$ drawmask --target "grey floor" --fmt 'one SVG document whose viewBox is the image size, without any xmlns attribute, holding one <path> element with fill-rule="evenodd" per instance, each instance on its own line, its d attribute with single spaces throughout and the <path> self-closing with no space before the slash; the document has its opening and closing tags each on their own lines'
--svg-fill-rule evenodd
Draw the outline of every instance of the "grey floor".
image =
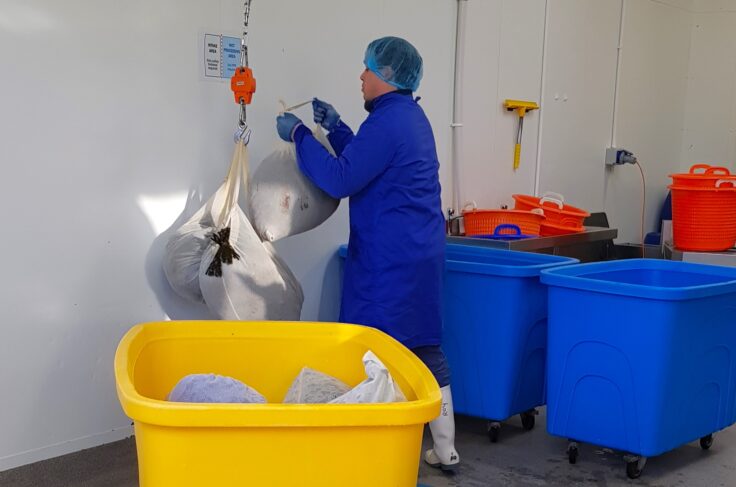
<svg viewBox="0 0 736 487">
<path fill-rule="evenodd" d="M 504 423 L 499 443 L 491 444 L 488 440 L 484 421 L 465 417 L 458 417 L 457 447 L 463 459 L 463 468 L 455 476 L 447 476 L 422 464 L 418 482 L 431 487 L 539 486 L 690 486 L 719 487 L 736 486 L 736 428 L 718 433 L 711 451 L 702 451 L 696 442 L 656 458 L 650 459 L 641 478 L 635 481 L 627 480 L 622 455 L 589 445 L 581 445 L 580 457 L 576 465 L 569 465 L 565 453 L 567 441 L 546 435 L 544 413 L 542 409 L 535 430 L 527 432 L 522 429 L 517 417 Z M 135 443 L 131 439 L 0 473 L 0 487 L 136 487 L 137 481 Z M 429 440 L 425 434 L 425 446 Z"/>
</svg>

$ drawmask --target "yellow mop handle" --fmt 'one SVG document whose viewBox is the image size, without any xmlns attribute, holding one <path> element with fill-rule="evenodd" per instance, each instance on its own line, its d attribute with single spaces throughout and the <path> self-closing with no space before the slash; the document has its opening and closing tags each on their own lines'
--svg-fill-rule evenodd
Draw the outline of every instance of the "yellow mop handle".
<svg viewBox="0 0 736 487">
<path fill-rule="evenodd" d="M 527 112 L 538 109 L 539 105 L 535 102 L 529 101 L 507 99 L 504 102 L 504 107 L 509 111 L 517 111 L 519 118 L 519 123 L 516 142 L 514 152 L 514 162 L 513 169 L 516 170 L 520 167 L 520 160 L 522 136 L 524 116 Z"/>
<path fill-rule="evenodd" d="M 515 145 L 514 156 L 514 162 L 513 169 L 516 170 L 520 167 L 520 163 L 521 143 L 522 139 L 523 124 L 525 111 L 522 107 L 519 111 L 519 124 L 517 136 L 517 140 Z"/>
</svg>

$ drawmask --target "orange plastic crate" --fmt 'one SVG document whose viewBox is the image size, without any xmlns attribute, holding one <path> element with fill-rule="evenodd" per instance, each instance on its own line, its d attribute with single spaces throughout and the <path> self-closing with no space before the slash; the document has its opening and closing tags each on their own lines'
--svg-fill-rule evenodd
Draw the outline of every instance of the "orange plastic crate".
<svg viewBox="0 0 736 487">
<path fill-rule="evenodd" d="M 489 209 L 464 210 L 463 215 L 466 236 L 483 235 L 487 235 L 492 234 L 497 226 L 503 224 L 513 224 L 518 226 L 521 230 L 521 234 L 539 236 L 540 234 L 540 226 L 546 217 L 542 214 L 519 210 Z"/>
<path fill-rule="evenodd" d="M 515 201 L 515 209 L 520 210 L 532 210 L 536 208 L 542 209 L 546 217 L 546 223 L 571 228 L 573 227 L 578 228 L 582 227 L 584 220 L 591 214 L 586 211 L 568 204 L 564 204 L 561 199 L 544 196 L 540 198 L 535 196 L 515 194 L 513 197 Z"/>
<path fill-rule="evenodd" d="M 730 171 L 725 167 L 713 166 L 706 164 L 695 164 L 690 169 L 688 173 L 681 173 L 668 175 L 673 179 L 673 185 L 677 187 L 702 187 L 713 188 L 715 184 L 718 180 L 732 180 L 736 181 L 736 175 L 731 175 Z"/>
<path fill-rule="evenodd" d="M 695 187 L 671 185 L 673 220 L 673 238 L 675 247 L 682 250 L 701 251 L 723 251 L 733 247 L 736 242 L 736 180 L 718 180 L 713 187 Z"/>
<path fill-rule="evenodd" d="M 558 225 L 551 223 L 546 222 L 541 225 L 541 236 L 545 237 L 548 236 L 553 236 L 564 235 L 574 233 L 579 233 L 585 231 L 585 228 L 582 226 L 578 226 L 574 225 L 570 226 L 562 225 Z"/>
</svg>

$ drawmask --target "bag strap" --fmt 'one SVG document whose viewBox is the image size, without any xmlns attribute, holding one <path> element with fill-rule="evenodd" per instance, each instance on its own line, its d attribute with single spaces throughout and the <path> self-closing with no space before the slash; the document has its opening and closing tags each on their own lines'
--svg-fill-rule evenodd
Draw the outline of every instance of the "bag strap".
<svg viewBox="0 0 736 487">
<path fill-rule="evenodd" d="M 227 225 L 232 211 L 238 202 L 243 175 L 243 162 L 244 156 L 247 160 L 247 148 L 242 139 L 237 142 L 228 174 L 226 178 L 227 191 L 224 204 L 221 212 L 216 222 L 216 228 L 221 228 Z"/>
</svg>

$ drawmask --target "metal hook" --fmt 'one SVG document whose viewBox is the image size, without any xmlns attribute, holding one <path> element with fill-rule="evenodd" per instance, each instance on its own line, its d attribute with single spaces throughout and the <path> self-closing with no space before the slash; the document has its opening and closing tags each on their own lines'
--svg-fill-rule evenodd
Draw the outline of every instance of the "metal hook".
<svg viewBox="0 0 736 487">
<path fill-rule="evenodd" d="M 243 140 L 244 145 L 248 145 L 251 135 L 252 131 L 246 124 L 240 125 L 240 123 L 234 135 L 234 141 L 236 144 L 239 140 Z"/>
<path fill-rule="evenodd" d="M 252 131 L 251 129 L 246 126 L 245 129 L 244 133 L 242 137 L 244 145 L 246 145 L 247 146 L 249 144 Z"/>
</svg>

